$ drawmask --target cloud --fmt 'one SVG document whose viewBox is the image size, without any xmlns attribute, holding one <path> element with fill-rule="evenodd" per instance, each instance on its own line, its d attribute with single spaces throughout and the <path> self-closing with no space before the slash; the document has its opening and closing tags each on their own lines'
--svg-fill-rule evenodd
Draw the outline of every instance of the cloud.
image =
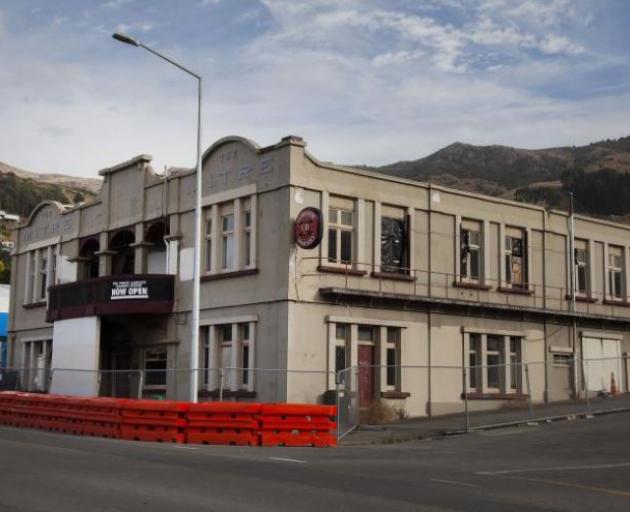
<svg viewBox="0 0 630 512">
<path fill-rule="evenodd" d="M 116 26 L 115 31 L 124 33 L 136 31 L 145 32 L 151 31 L 154 27 L 154 23 L 149 21 L 142 21 L 138 22 L 130 23 L 128 24 L 124 23 L 120 23 Z"/>
<path fill-rule="evenodd" d="M 377 67 L 389 65 L 394 64 L 402 64 L 421 57 L 424 55 L 424 52 L 420 50 L 411 52 L 409 51 L 402 51 L 391 53 L 390 52 L 377 55 L 372 59 L 372 64 Z"/>
<path fill-rule="evenodd" d="M 106 9 L 115 10 L 120 9 L 120 8 L 133 2 L 135 0 L 110 0 L 106 2 L 105 2 L 100 5 L 100 7 Z"/>
<path fill-rule="evenodd" d="M 63 30 L 52 30 L 47 20 L 0 45 L 0 61 L 8 72 L 0 74 L 0 159 L 23 167 L 93 175 L 97 170 L 143 152 L 154 154 L 154 165 L 193 165 L 195 150 L 195 84 L 174 69 L 131 52 L 114 51 L 107 27 L 121 21 L 117 31 L 149 32 L 155 48 L 183 61 L 205 76 L 203 146 L 229 133 L 243 134 L 264 145 L 276 142 L 283 134 L 296 133 L 305 137 L 312 152 L 321 159 L 347 163 L 385 163 L 422 156 L 456 140 L 484 144 L 499 143 L 529 147 L 588 142 L 626 134 L 630 100 L 630 85 L 604 89 L 604 84 L 629 84 L 630 76 L 619 76 L 627 48 L 615 54 L 593 47 L 593 40 L 576 29 L 591 14 L 587 2 L 550 0 L 551 7 L 540 14 L 532 6 L 548 4 L 531 0 L 426 0 L 421 3 L 392 0 L 263 0 L 258 4 L 226 1 L 213 17 L 199 16 L 201 2 L 182 4 L 172 11 L 138 11 L 135 18 L 121 17 L 114 6 L 95 11 L 89 23 L 78 26 L 82 13 L 69 14 Z M 598 31 L 606 31 L 599 16 L 592 21 Z"/>
</svg>

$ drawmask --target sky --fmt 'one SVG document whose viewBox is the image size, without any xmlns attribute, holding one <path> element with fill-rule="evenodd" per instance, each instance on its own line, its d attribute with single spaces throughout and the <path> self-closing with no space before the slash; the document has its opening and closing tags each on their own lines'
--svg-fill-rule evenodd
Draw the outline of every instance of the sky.
<svg viewBox="0 0 630 512">
<path fill-rule="evenodd" d="M 143 153 L 152 154 L 154 168 L 194 166 L 196 151 L 196 80 L 144 50 L 113 41 L 111 33 L 122 31 L 178 61 L 203 76 L 203 146 L 230 134 L 245 136 L 265 147 L 290 134 L 302 136 L 317 159 L 344 164 L 378 165 L 422 157 L 456 141 L 477 144 L 502 144 L 528 148 L 573 145 L 630 135 L 630 0 L 177 0 L 0 0 L 0 161 L 31 171 L 96 176 L 97 171 Z"/>
</svg>

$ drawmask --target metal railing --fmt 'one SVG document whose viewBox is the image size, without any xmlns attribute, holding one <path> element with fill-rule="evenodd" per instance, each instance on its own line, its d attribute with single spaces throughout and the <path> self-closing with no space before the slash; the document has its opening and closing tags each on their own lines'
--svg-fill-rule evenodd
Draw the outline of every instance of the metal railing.
<svg viewBox="0 0 630 512">
<path fill-rule="evenodd" d="M 512 307 L 527 307 L 567 312 L 572 312 L 571 289 L 532 281 L 516 284 L 490 278 L 469 279 L 460 274 L 431 271 L 409 267 L 395 267 L 364 262 L 331 262 L 318 256 L 300 258 L 296 267 L 296 279 L 305 283 L 316 279 L 319 287 L 334 287 L 383 294 L 397 294 L 448 300 L 464 301 Z M 630 296 L 615 296 L 591 290 L 587 294 L 576 293 L 576 312 L 583 314 L 630 317 L 630 310 L 628 304 Z"/>
</svg>

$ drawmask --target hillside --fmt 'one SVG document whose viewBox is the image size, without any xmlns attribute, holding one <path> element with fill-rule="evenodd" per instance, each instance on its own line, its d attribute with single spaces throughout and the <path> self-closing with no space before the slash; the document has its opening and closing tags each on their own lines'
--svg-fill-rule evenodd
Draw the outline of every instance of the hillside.
<svg viewBox="0 0 630 512">
<path fill-rule="evenodd" d="M 23 217 L 28 216 L 34 207 L 43 200 L 53 200 L 69 204 L 74 204 L 82 202 L 93 197 L 97 194 L 101 181 L 97 179 L 74 177 L 57 174 L 40 174 L 22 170 L 0 162 L 0 209 Z"/>
<path fill-rule="evenodd" d="M 370 169 L 390 175 L 439 184 L 461 189 L 527 202 L 531 202 L 553 208 L 567 208 L 568 191 L 574 191 L 577 211 L 595 215 L 620 217 L 630 214 L 630 178 L 625 175 L 630 172 L 630 137 L 598 142 L 584 146 L 562 147 L 532 150 L 497 145 L 489 146 L 478 146 L 456 142 L 426 157 L 411 161 L 402 161 Z"/>
</svg>

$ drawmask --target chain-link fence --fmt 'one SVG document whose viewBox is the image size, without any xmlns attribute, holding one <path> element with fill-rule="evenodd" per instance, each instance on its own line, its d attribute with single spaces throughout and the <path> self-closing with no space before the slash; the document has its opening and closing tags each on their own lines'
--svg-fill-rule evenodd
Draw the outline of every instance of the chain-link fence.
<svg viewBox="0 0 630 512">
<path fill-rule="evenodd" d="M 628 358 L 573 359 L 571 354 L 558 357 L 551 354 L 547 361 L 467 366 L 441 365 L 410 366 L 392 365 L 353 366 L 338 372 L 235 367 L 200 369 L 169 369 L 89 370 L 54 368 L 9 368 L 0 370 L 0 389 L 88 396 L 102 396 L 122 398 L 188 399 L 192 374 L 197 373 L 199 401 L 245 401 L 337 404 L 338 409 L 338 436 L 343 437 L 357 427 L 430 432 L 462 432 L 494 426 L 588 415 L 608 411 L 630 409 Z"/>
<path fill-rule="evenodd" d="M 616 410 L 630 410 L 628 358 L 574 359 L 570 357 L 551 357 L 548 361 L 536 362 L 465 366 L 359 366 L 346 369 L 337 374 L 338 388 L 339 432 L 340 438 L 358 427 L 383 429 L 395 431 L 415 430 L 420 434 L 466 432 L 478 429 L 581 416 Z"/>
<path fill-rule="evenodd" d="M 43 392 L 48 392 L 50 384 L 51 370 L 46 368 L 38 367 L 32 368 L 0 368 L 0 391 L 8 391 Z"/>
</svg>

